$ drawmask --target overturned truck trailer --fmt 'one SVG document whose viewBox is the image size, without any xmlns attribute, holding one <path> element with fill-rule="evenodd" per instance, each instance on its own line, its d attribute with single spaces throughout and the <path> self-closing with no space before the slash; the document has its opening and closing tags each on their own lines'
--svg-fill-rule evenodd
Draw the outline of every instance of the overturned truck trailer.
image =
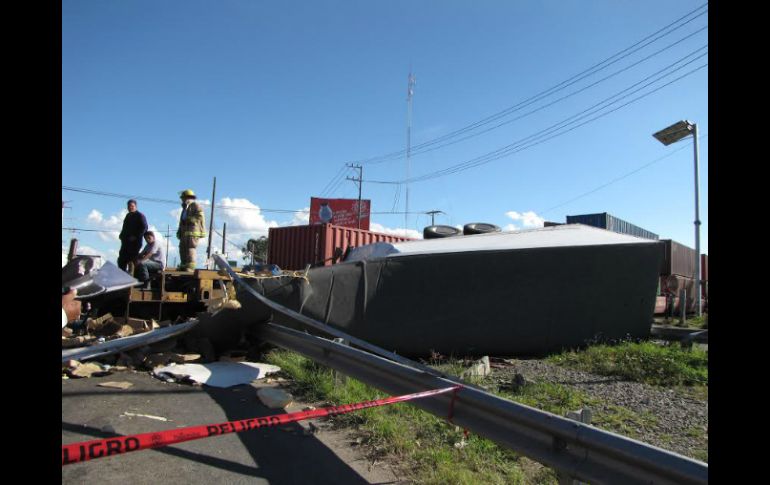
<svg viewBox="0 0 770 485">
<path fill-rule="evenodd" d="M 580 346 L 596 338 L 649 337 L 653 316 L 662 243 L 577 224 L 514 232 L 495 233 L 399 243 L 378 243 L 353 249 L 344 263 L 309 270 L 306 279 L 251 279 L 251 286 L 273 301 L 374 344 L 403 355 L 416 356 L 436 352 L 446 355 L 532 355 Z M 244 313 L 257 321 L 269 317 L 269 310 L 253 298 L 239 296 Z M 290 327 L 294 324 L 275 314 L 275 320 Z"/>
</svg>

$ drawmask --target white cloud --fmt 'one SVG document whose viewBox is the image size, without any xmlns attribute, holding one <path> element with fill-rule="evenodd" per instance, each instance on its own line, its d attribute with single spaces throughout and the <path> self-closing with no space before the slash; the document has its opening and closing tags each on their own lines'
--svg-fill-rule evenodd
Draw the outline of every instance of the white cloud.
<svg viewBox="0 0 770 485">
<path fill-rule="evenodd" d="M 308 225 L 310 217 L 309 207 L 305 207 L 300 211 L 293 213 L 293 219 L 289 222 L 284 225 L 291 226 Z"/>
<path fill-rule="evenodd" d="M 543 227 L 545 220 L 532 211 L 521 213 L 514 211 L 509 211 L 504 214 L 515 221 L 521 221 L 524 228 L 537 227 Z M 515 226 L 510 225 L 506 226 L 506 230 L 516 230 Z M 508 227 L 515 227 L 512 229 L 508 229 Z"/>
<path fill-rule="evenodd" d="M 279 227 L 278 222 L 266 220 L 259 207 L 247 199 L 243 198 L 233 198 L 225 197 L 220 200 L 220 205 L 216 215 L 220 218 L 215 222 L 217 226 L 221 227 L 221 223 L 226 222 L 228 227 L 228 232 L 248 232 L 250 237 L 267 236 L 269 227 Z"/>
<path fill-rule="evenodd" d="M 111 215 L 109 218 L 105 219 L 103 214 L 94 208 L 87 216 L 87 221 L 97 226 L 98 228 L 110 232 L 102 232 L 98 233 L 99 238 L 104 241 L 113 242 L 119 241 L 119 234 L 122 228 L 123 220 L 128 212 L 127 209 L 122 209 L 119 213 Z"/>
<path fill-rule="evenodd" d="M 402 228 L 388 228 L 380 224 L 371 221 L 370 226 L 370 231 L 375 232 L 399 236 L 404 236 L 415 239 L 423 239 L 422 233 L 416 230 L 410 229 L 405 230 Z"/>
<path fill-rule="evenodd" d="M 87 220 L 94 223 L 99 224 L 103 221 L 103 214 L 94 208 L 87 216 Z"/>
<path fill-rule="evenodd" d="M 503 231 L 515 231 L 519 230 L 519 228 L 513 224 L 507 224 L 503 229 Z"/>
</svg>

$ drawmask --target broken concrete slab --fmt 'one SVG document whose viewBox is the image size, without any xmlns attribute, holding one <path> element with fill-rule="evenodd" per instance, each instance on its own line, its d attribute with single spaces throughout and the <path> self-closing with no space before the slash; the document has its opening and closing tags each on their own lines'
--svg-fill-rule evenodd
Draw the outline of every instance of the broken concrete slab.
<svg viewBox="0 0 770 485">
<path fill-rule="evenodd" d="M 127 389 L 133 386 L 132 382 L 122 381 L 116 382 L 111 381 L 107 382 L 103 382 L 96 385 L 102 387 L 121 389 Z"/>
<path fill-rule="evenodd" d="M 264 405 L 270 408 L 284 408 L 293 402 L 293 396 L 289 393 L 281 389 L 266 387 L 267 388 L 262 388 L 257 391 L 257 396 Z"/>
<path fill-rule="evenodd" d="M 268 364 L 249 362 L 214 362 L 207 364 L 192 364 L 172 365 L 156 368 L 152 371 L 156 376 L 172 375 L 179 378 L 187 377 L 196 382 L 214 387 L 229 387 L 241 384 L 247 384 L 268 374 L 279 371 L 280 367 Z"/>
<path fill-rule="evenodd" d="M 471 367 L 462 372 L 460 377 L 464 379 L 471 377 L 484 377 L 490 374 L 491 370 L 489 358 L 488 356 L 485 356 L 480 359 L 474 362 Z"/>
</svg>

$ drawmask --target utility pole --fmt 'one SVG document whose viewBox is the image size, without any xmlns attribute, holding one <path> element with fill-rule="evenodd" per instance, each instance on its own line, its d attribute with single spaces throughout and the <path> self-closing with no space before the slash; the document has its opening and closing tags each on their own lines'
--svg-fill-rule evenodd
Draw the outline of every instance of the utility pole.
<svg viewBox="0 0 770 485">
<path fill-rule="evenodd" d="M 168 257 L 169 249 L 170 229 L 170 225 L 167 225 L 166 242 L 165 262 L 164 267 L 167 268 L 168 266 Z"/>
<path fill-rule="evenodd" d="M 226 238 L 226 221 L 223 225 L 222 242 L 222 255 L 224 256 L 226 252 L 226 246 L 225 248 Z"/>
<path fill-rule="evenodd" d="M 213 232 L 215 203 L 216 185 L 216 177 L 214 177 L 212 198 L 211 205 L 211 211 L 210 220 L 209 235 L 207 253 L 207 264 L 211 257 L 212 241 Z"/>
<path fill-rule="evenodd" d="M 412 74 L 410 65 L 410 72 L 408 78 L 407 115 L 407 138 L 406 161 L 406 178 L 405 182 L 406 186 L 405 195 L 405 211 L 404 215 L 405 219 L 405 237 L 408 233 L 409 191 L 410 166 L 411 146 L 411 135 L 412 113 L 412 99 L 414 92 L 415 77 Z"/>
<path fill-rule="evenodd" d="M 434 211 L 429 211 L 425 213 L 431 215 L 431 226 L 435 225 L 435 223 L 434 218 L 435 214 L 444 214 L 442 211 L 438 210 L 432 210 Z"/>
<path fill-rule="evenodd" d="M 359 174 L 358 178 L 345 177 L 348 180 L 350 180 L 358 183 L 358 229 L 361 229 L 361 211 L 362 189 L 362 166 L 360 165 L 346 164 L 348 167 L 359 170 Z"/>
</svg>

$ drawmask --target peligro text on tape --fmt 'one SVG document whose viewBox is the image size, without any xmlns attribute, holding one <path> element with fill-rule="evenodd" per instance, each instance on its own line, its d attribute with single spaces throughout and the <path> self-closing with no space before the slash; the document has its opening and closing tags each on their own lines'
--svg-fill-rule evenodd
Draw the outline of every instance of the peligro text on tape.
<svg viewBox="0 0 770 485">
<path fill-rule="evenodd" d="M 271 427 L 312 418 L 344 414 L 363 409 L 429 397 L 459 389 L 462 386 L 456 385 L 450 387 L 375 400 L 292 413 L 233 421 L 217 424 L 193 426 L 184 428 L 81 442 L 62 445 L 62 466 L 108 456 L 151 448 L 157 448 L 177 443 L 230 433 L 236 433 L 264 427 Z"/>
</svg>

